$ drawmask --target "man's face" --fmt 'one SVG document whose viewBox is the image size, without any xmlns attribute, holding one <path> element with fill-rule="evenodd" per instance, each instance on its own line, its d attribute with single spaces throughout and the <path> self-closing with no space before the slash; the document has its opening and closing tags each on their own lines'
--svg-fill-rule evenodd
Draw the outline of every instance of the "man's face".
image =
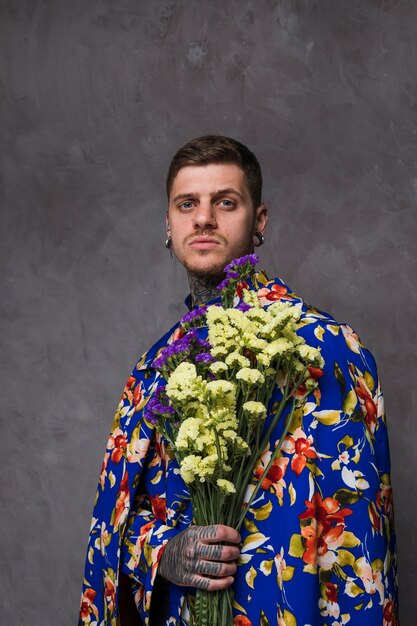
<svg viewBox="0 0 417 626">
<path fill-rule="evenodd" d="M 179 171 L 173 182 L 169 200 L 167 220 L 167 230 L 172 238 L 172 249 L 179 261 L 191 272 L 199 276 L 220 276 L 225 265 L 235 258 L 245 255 L 253 251 L 253 236 L 256 231 L 263 233 L 267 223 L 267 209 L 263 204 L 255 210 L 242 168 L 233 164 L 211 164 L 203 166 L 186 166 Z"/>
</svg>

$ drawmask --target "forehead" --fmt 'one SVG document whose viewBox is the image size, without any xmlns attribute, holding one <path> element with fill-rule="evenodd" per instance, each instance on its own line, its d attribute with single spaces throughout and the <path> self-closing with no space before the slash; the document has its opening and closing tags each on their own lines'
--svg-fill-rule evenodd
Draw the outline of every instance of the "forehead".
<svg viewBox="0 0 417 626">
<path fill-rule="evenodd" d="M 187 166 L 180 169 L 173 181 L 170 197 L 170 200 L 178 194 L 191 193 L 203 195 L 216 193 L 218 191 L 224 189 L 234 189 L 244 196 L 249 196 L 249 192 L 243 170 L 238 165 L 232 164 L 209 164 L 201 166 Z"/>
</svg>

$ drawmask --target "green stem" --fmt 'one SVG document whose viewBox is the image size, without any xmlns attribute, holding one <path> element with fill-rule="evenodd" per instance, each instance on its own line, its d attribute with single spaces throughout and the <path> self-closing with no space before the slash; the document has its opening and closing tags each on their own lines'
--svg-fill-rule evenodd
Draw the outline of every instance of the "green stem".
<svg viewBox="0 0 417 626">
<path fill-rule="evenodd" d="M 283 432 L 278 443 L 275 448 L 268 463 L 261 476 L 258 480 L 250 497 L 237 523 L 236 530 L 239 530 L 241 526 L 246 515 L 247 511 L 255 498 L 264 479 L 281 450 L 282 444 L 288 432 L 294 414 L 296 402 L 294 398 L 290 414 L 287 417 L 286 424 L 284 428 Z"/>
</svg>

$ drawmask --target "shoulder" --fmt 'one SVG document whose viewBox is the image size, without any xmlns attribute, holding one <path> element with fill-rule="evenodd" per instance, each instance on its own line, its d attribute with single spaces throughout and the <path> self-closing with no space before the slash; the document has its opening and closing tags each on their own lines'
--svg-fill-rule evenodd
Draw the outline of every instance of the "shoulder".
<svg viewBox="0 0 417 626">
<path fill-rule="evenodd" d="M 157 358 L 162 350 L 168 345 L 178 338 L 180 322 L 178 322 L 171 328 L 159 339 L 138 359 L 132 372 L 132 376 L 136 379 L 140 379 L 146 371 L 152 368 L 153 361 Z"/>
<path fill-rule="evenodd" d="M 338 360 L 351 363 L 358 367 L 368 370 L 376 370 L 375 360 L 369 350 L 362 342 L 357 332 L 347 323 L 338 322 L 332 315 L 318 308 L 307 303 L 297 294 L 292 291 L 281 278 L 275 277 L 269 280 L 264 273 L 259 272 L 252 284 L 263 307 L 267 307 L 277 301 L 286 302 L 300 309 L 301 313 L 299 324 L 299 333 L 309 345 L 320 349 L 328 365 Z"/>
</svg>

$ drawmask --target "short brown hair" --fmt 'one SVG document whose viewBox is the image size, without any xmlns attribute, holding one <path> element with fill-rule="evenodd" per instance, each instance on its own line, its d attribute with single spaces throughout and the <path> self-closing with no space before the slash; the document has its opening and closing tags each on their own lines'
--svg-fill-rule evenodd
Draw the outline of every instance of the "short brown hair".
<svg viewBox="0 0 417 626">
<path fill-rule="evenodd" d="M 169 198 L 174 180 L 180 170 L 187 166 L 202 166 L 210 164 L 235 164 L 243 170 L 251 197 L 255 208 L 261 204 L 262 192 L 262 175 L 259 163 L 255 155 L 243 144 L 231 138 L 214 135 L 207 135 L 191 140 L 177 151 L 172 160 L 169 167 L 166 183 L 167 194 Z"/>
</svg>

